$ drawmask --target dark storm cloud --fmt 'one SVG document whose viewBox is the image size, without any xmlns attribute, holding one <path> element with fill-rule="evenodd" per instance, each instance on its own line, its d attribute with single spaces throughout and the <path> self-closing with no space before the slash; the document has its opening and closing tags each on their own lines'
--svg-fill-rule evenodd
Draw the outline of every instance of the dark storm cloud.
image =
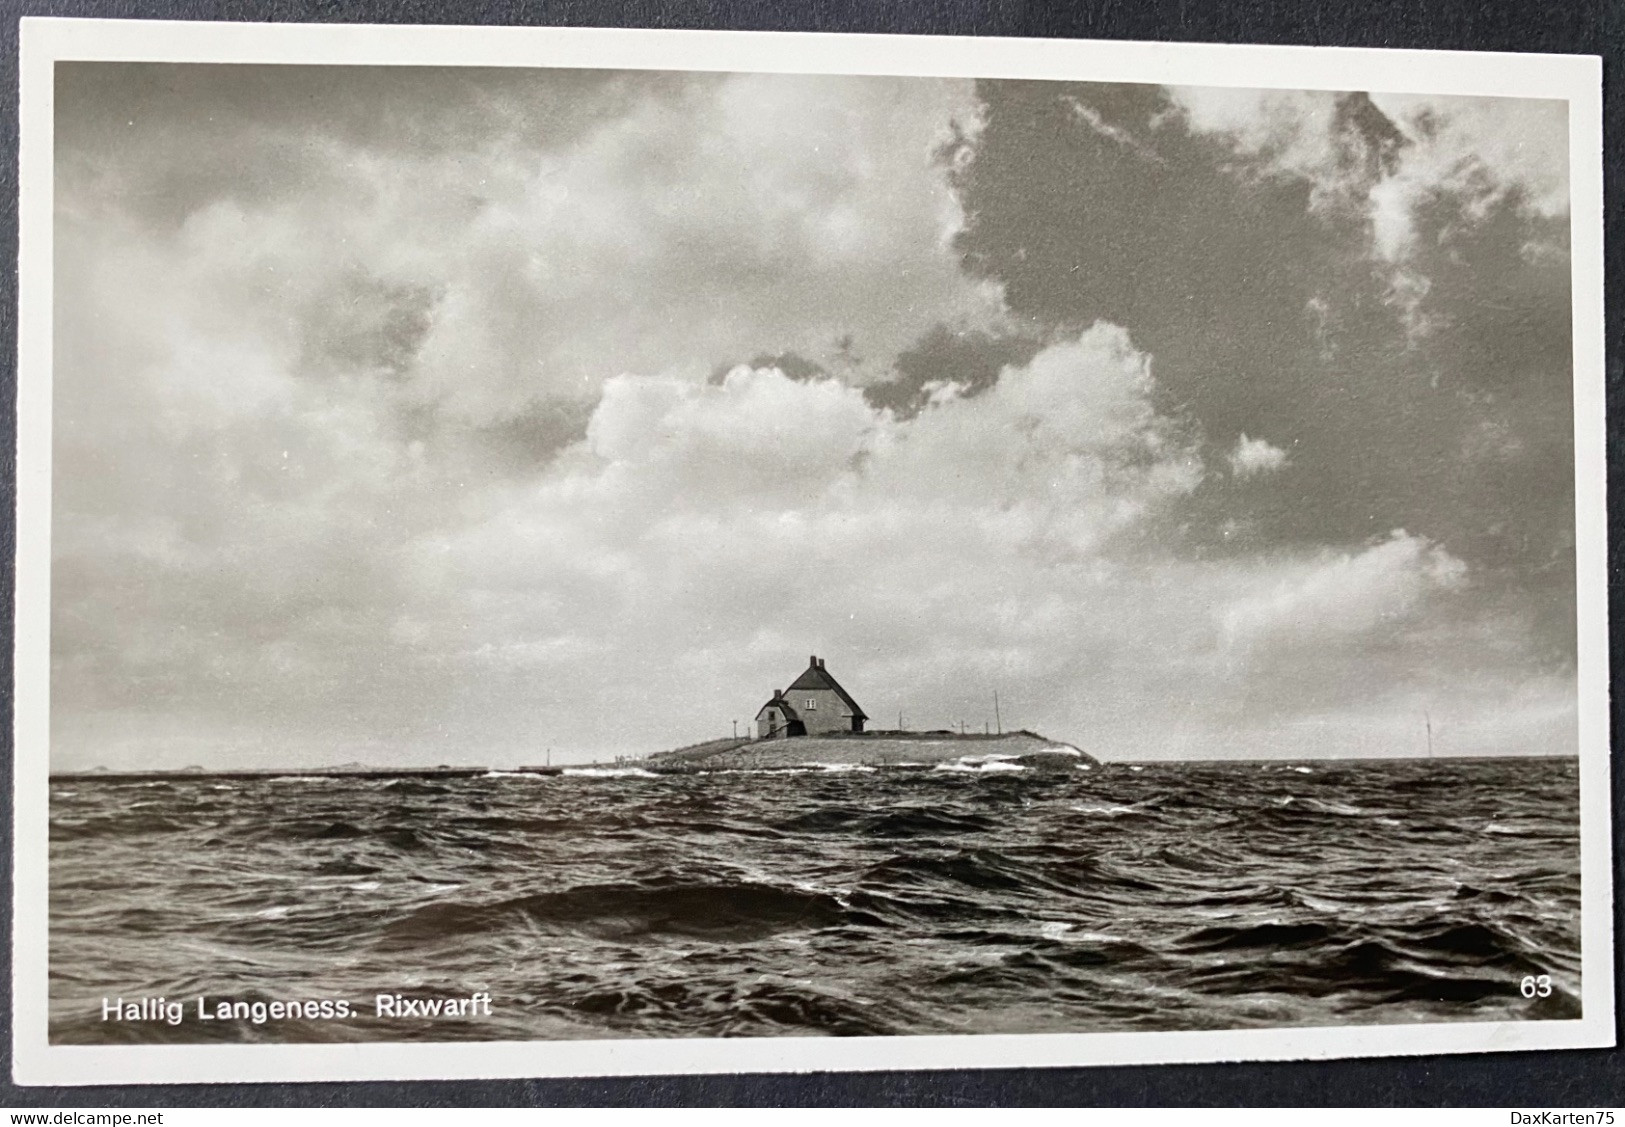
<svg viewBox="0 0 1625 1127">
<path fill-rule="evenodd" d="M 829 373 L 823 366 L 794 352 L 760 353 L 744 362 L 745 366 L 754 369 L 775 369 L 793 380 L 806 381 L 827 377 Z M 709 380 L 715 385 L 722 384 L 728 373 L 739 365 L 733 362 L 725 362 L 714 366 Z"/>
<path fill-rule="evenodd" d="M 1043 347 L 1041 336 L 995 335 L 984 331 L 937 326 L 895 361 L 895 378 L 865 386 L 866 399 L 876 407 L 890 408 L 904 417 L 918 412 L 929 398 L 929 387 L 946 383 L 958 385 L 968 397 L 992 387 L 1004 367 L 1025 365 Z"/>
<path fill-rule="evenodd" d="M 1415 253 L 1398 268 L 1373 253 L 1370 193 L 1399 164 L 1408 142 L 1392 120 L 1362 94 L 1343 95 L 1326 125 L 1318 175 L 1237 144 L 1223 133 L 1196 131 L 1172 94 L 1155 87 L 983 82 L 987 126 L 960 157 L 957 180 L 970 222 L 958 240 L 968 269 L 1002 281 L 1012 313 L 1052 325 L 1122 324 L 1153 358 L 1161 407 L 1191 417 L 1205 436 L 1207 461 L 1218 465 L 1244 434 L 1291 451 L 1285 469 L 1241 483 L 1235 475 L 1211 474 L 1177 518 L 1200 551 L 1221 553 L 1313 544 L 1358 544 L 1399 527 L 1440 542 L 1472 563 L 1478 582 L 1536 615 L 1553 660 L 1572 659 L 1573 585 L 1568 261 L 1561 218 L 1542 218 L 1514 186 L 1495 184 L 1486 172 L 1432 186 L 1414 206 Z"/>
<path fill-rule="evenodd" d="M 487 424 L 476 431 L 484 453 L 496 465 L 507 472 L 520 474 L 532 472 L 548 463 L 561 450 L 585 437 L 593 405 L 574 399 L 556 399 L 536 402 L 519 414 Z"/>
</svg>

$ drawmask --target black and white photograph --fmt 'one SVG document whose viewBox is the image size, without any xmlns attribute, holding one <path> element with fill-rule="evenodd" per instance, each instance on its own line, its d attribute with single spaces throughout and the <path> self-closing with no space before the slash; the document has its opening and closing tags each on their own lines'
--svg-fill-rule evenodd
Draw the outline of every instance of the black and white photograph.
<svg viewBox="0 0 1625 1127">
<path fill-rule="evenodd" d="M 1113 45 L 966 70 L 873 37 L 843 72 L 838 37 L 738 36 L 536 32 L 509 52 L 296 57 L 297 28 L 272 53 L 72 49 L 71 25 L 35 22 L 39 54 L 24 75 L 24 255 L 18 616 L 17 1069 L 68 1084 L 106 1076 L 362 1077 L 1255 1058 L 1612 1044 L 1596 66 L 1464 57 L 1456 71 L 1281 48 L 1282 69 L 1169 50 L 1129 79 Z"/>
</svg>

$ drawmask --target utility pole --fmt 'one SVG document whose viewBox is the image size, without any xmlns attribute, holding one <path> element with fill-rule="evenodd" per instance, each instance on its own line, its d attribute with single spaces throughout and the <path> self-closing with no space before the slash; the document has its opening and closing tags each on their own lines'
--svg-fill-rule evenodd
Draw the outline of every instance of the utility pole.
<svg viewBox="0 0 1625 1127">
<path fill-rule="evenodd" d="M 732 721 L 733 725 L 733 737 L 737 739 L 737 719 Z"/>
<path fill-rule="evenodd" d="M 1429 760 L 1433 758 L 1433 743 L 1430 712 L 1424 709 L 1424 714 L 1427 736 L 1427 752 Z"/>
<path fill-rule="evenodd" d="M 549 746 L 546 750 L 546 756 L 545 765 L 550 767 L 550 762 L 551 750 Z"/>
<path fill-rule="evenodd" d="M 1000 716 L 999 699 L 997 691 L 995 688 L 993 695 L 995 710 L 995 718 L 998 734 L 1002 735 L 1002 717 Z"/>
</svg>

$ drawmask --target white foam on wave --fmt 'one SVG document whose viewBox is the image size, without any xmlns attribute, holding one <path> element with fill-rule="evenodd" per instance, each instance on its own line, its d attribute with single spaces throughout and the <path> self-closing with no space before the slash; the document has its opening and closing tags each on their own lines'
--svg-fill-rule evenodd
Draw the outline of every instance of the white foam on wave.
<svg viewBox="0 0 1625 1127">
<path fill-rule="evenodd" d="M 362 892 L 368 892 L 375 891 L 381 887 L 381 883 L 377 881 L 367 881 L 358 883 L 347 885 L 348 890 Z"/>
<path fill-rule="evenodd" d="M 966 757 L 954 762 L 937 764 L 933 770 L 945 772 L 980 773 L 1020 772 L 1028 769 L 1022 765 L 1005 761 L 1008 757 Z"/>
<path fill-rule="evenodd" d="M 291 909 L 285 906 L 265 909 L 254 913 L 255 918 L 268 919 L 274 920 L 285 918 Z"/>
<path fill-rule="evenodd" d="M 1310 774 L 1314 773 L 1312 768 L 1304 766 L 1296 766 L 1291 768 L 1294 772 L 1302 774 Z"/>
<path fill-rule="evenodd" d="M 1077 929 L 1076 925 L 1059 921 L 1048 921 L 1041 924 L 1039 930 L 1041 935 L 1047 939 L 1070 942 L 1122 942 L 1121 937 L 1108 933 Z"/>
<path fill-rule="evenodd" d="M 630 777 L 657 778 L 656 774 L 643 768 L 633 767 L 610 767 L 606 768 L 588 767 L 580 768 L 564 768 L 562 774 L 566 776 L 598 778 L 615 777 Z"/>
<path fill-rule="evenodd" d="M 508 771 L 492 770 L 485 773 L 482 777 L 487 778 L 525 778 L 536 777 L 534 772 Z"/>
<path fill-rule="evenodd" d="M 1356 806 L 1334 802 L 1329 800 L 1319 800 L 1311 799 L 1307 802 L 1311 808 L 1320 812 L 1349 817 L 1363 817 L 1373 812 Z"/>
<path fill-rule="evenodd" d="M 1116 817 L 1140 813 L 1144 804 L 1123 805 L 1111 804 L 1093 804 L 1084 803 L 1071 805 L 1070 809 L 1077 812 L 1095 816 Z"/>
<path fill-rule="evenodd" d="M 865 764 L 809 762 L 797 765 L 798 767 L 830 773 L 874 772 L 876 768 Z"/>
</svg>

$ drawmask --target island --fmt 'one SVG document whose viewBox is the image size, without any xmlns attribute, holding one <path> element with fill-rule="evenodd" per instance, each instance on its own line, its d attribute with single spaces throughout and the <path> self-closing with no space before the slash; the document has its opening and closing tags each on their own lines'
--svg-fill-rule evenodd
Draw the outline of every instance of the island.
<svg viewBox="0 0 1625 1127">
<path fill-rule="evenodd" d="M 962 734 L 945 731 L 915 732 L 891 731 L 770 738 L 720 739 L 646 756 L 637 765 L 654 773 L 696 773 L 729 770 L 779 770 L 808 767 L 829 769 L 854 768 L 923 768 L 989 771 L 1020 769 L 1065 770 L 1098 766 L 1098 761 L 1076 748 L 1026 730 L 1000 734 Z"/>
</svg>

